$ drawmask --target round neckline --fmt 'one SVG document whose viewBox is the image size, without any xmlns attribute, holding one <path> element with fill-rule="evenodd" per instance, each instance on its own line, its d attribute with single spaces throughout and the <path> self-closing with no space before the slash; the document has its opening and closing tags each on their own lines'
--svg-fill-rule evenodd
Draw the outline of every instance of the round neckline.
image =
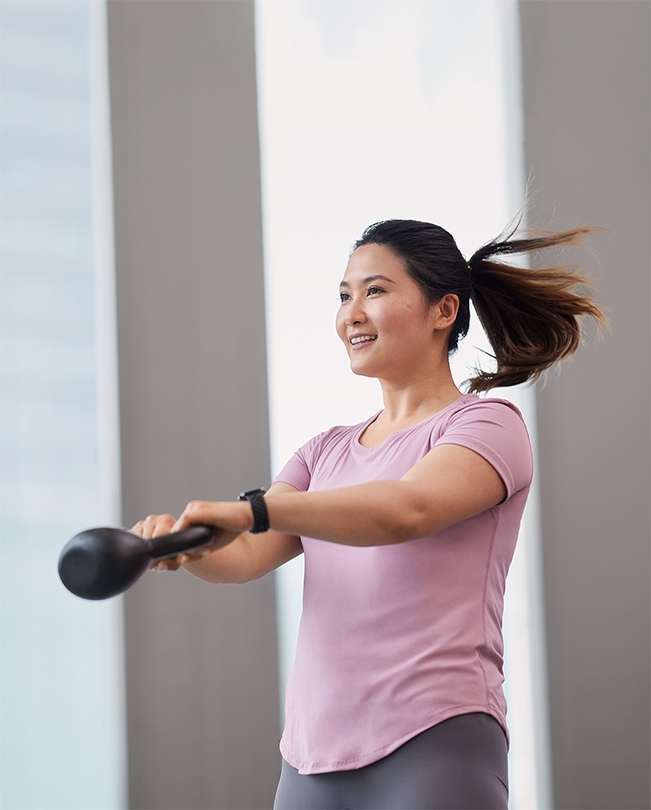
<svg viewBox="0 0 651 810">
<path fill-rule="evenodd" d="M 400 435 L 417 428 L 432 420 L 436 419 L 442 415 L 447 411 L 463 403 L 470 398 L 476 397 L 476 395 L 468 393 L 460 396 L 447 406 L 421 421 L 407 427 L 391 432 L 383 441 L 376 445 L 368 446 L 361 444 L 360 439 L 363 433 L 379 416 L 383 411 L 383 409 L 377 412 L 366 421 L 361 424 L 355 434 L 353 441 L 354 447 L 363 451 L 370 451 L 375 450 L 381 447 L 392 438 Z"/>
</svg>

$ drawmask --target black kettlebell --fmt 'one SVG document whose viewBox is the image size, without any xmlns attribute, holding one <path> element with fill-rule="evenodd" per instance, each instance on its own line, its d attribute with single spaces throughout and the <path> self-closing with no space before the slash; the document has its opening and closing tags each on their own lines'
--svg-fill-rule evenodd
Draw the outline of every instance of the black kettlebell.
<svg viewBox="0 0 651 810">
<path fill-rule="evenodd" d="M 91 600 L 101 600 L 123 593 L 138 580 L 154 561 L 173 557 L 183 552 L 209 545 L 214 541 L 213 528 L 197 525 L 178 532 L 147 540 L 126 529 L 103 527 L 86 530 L 73 537 L 63 549 L 59 559 L 58 570 L 60 578 L 67 589 L 77 596 Z"/>
</svg>

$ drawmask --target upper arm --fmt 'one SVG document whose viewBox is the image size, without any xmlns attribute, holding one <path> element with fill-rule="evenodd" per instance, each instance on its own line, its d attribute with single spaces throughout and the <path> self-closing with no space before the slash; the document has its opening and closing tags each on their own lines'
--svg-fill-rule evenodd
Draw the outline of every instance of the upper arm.
<svg viewBox="0 0 651 810">
<path fill-rule="evenodd" d="M 420 536 L 427 536 L 463 520 L 470 518 L 499 504 L 507 497 L 506 485 L 494 467 L 478 453 L 464 446 L 452 444 L 440 444 L 428 452 L 426 456 L 400 479 L 408 485 L 410 503 L 417 515 Z"/>
<path fill-rule="evenodd" d="M 440 435 L 432 438 L 433 448 L 402 478 L 408 485 L 420 519 L 435 531 L 472 517 L 497 505 L 518 491 L 530 485 L 533 474 L 533 459 L 530 441 L 522 415 L 512 403 L 504 400 L 487 398 L 473 402 L 454 415 Z"/>
</svg>

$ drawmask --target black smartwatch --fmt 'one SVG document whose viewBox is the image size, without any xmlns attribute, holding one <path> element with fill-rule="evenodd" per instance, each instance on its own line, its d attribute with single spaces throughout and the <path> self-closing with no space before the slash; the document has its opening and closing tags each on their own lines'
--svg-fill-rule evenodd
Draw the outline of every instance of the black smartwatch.
<svg viewBox="0 0 651 810">
<path fill-rule="evenodd" d="M 244 492 L 239 495 L 238 500 L 248 500 L 251 505 L 254 519 L 254 525 L 249 531 L 252 533 L 262 533 L 268 531 L 269 527 L 269 520 L 267 508 L 264 499 L 265 489 L 259 488 L 250 491 Z"/>
</svg>

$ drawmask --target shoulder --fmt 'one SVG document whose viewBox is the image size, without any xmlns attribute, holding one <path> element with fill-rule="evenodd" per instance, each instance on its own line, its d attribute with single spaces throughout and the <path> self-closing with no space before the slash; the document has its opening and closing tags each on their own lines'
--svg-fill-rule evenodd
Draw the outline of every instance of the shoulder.
<svg viewBox="0 0 651 810">
<path fill-rule="evenodd" d="M 526 424 L 521 412 L 513 403 L 508 400 L 500 398 L 481 398 L 473 394 L 468 394 L 457 400 L 458 406 L 452 408 L 445 422 L 445 426 L 453 426 L 465 423 L 470 424 L 475 423 L 479 425 L 502 424 L 506 427 L 517 427 L 526 432 Z"/>
<path fill-rule="evenodd" d="M 318 463 L 323 459 L 331 458 L 337 461 L 337 457 L 342 457 L 349 449 L 353 440 L 369 422 L 376 418 L 376 413 L 365 422 L 355 425 L 340 425 L 334 426 L 316 435 L 301 446 L 287 463 L 275 480 L 281 480 L 291 484 L 301 490 L 305 490 Z"/>
<path fill-rule="evenodd" d="M 510 493 L 530 484 L 533 473 L 533 455 L 530 439 L 524 419 L 519 409 L 508 400 L 496 398 L 481 398 L 474 395 L 467 395 L 459 399 L 457 407 L 452 409 L 431 437 L 432 446 L 447 444 L 458 444 L 473 450 L 490 462 L 497 470 L 505 482 Z"/>
<path fill-rule="evenodd" d="M 305 458 L 317 459 L 324 453 L 342 451 L 350 446 L 350 444 L 363 430 L 370 423 L 377 418 L 378 413 L 375 413 L 365 421 L 354 425 L 336 425 L 316 435 L 302 446 L 298 452 L 302 454 Z"/>
</svg>

